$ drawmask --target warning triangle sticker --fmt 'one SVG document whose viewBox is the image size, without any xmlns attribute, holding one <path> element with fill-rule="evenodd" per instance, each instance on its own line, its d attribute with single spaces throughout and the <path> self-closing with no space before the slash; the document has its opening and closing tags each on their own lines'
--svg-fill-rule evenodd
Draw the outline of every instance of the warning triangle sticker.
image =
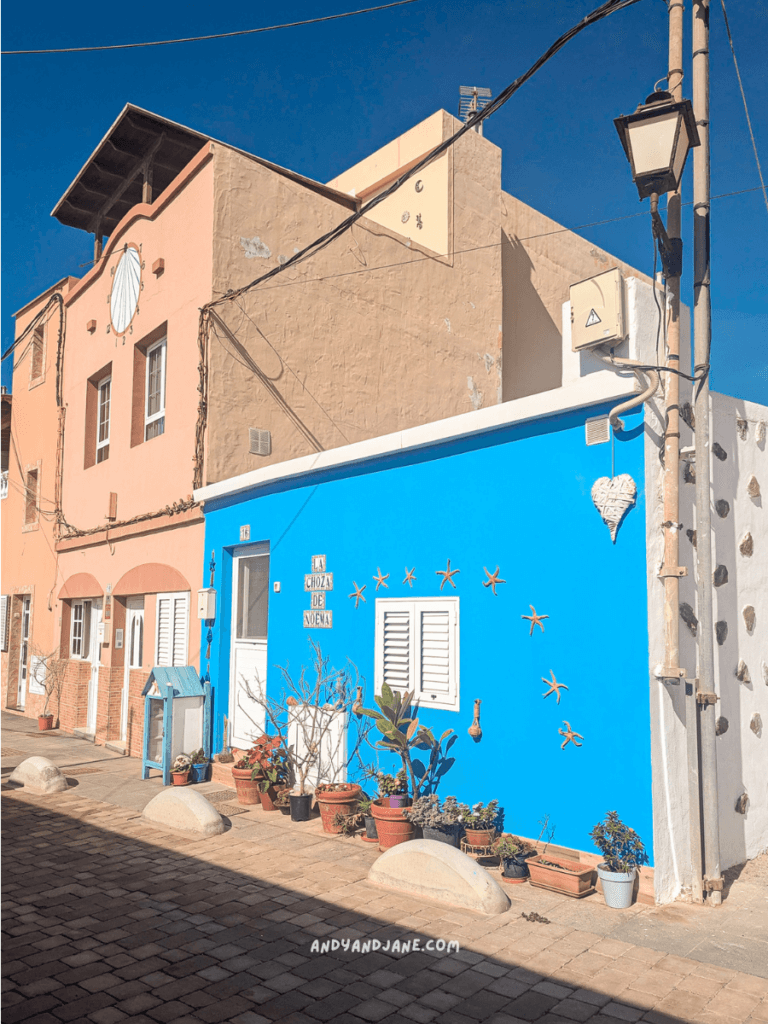
<svg viewBox="0 0 768 1024">
<path fill-rule="evenodd" d="M 601 319 L 593 308 L 590 313 L 586 322 L 585 327 L 590 327 L 602 322 Z"/>
</svg>

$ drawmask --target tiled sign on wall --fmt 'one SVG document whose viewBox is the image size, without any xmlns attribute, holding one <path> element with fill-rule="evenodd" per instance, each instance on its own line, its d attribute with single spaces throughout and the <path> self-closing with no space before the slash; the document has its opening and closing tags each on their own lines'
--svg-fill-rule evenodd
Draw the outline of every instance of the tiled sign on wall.
<svg viewBox="0 0 768 1024">
<path fill-rule="evenodd" d="M 313 555 L 311 561 L 311 573 L 305 575 L 304 590 L 310 594 L 311 607 L 303 612 L 303 622 L 304 628 L 332 628 L 332 611 L 326 609 L 326 592 L 333 590 L 333 573 L 326 572 L 326 555 Z"/>
</svg>

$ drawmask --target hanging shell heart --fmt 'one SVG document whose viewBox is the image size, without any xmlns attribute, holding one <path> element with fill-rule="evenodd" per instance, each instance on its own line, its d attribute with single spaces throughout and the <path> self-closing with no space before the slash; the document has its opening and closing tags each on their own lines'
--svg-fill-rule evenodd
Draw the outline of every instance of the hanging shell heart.
<svg viewBox="0 0 768 1024">
<path fill-rule="evenodd" d="M 611 538 L 614 543 L 620 525 L 626 514 L 635 504 L 637 489 L 634 481 L 629 474 L 622 474 L 612 478 L 602 477 L 594 482 L 591 493 L 592 499 L 604 522 L 608 526 Z"/>
</svg>

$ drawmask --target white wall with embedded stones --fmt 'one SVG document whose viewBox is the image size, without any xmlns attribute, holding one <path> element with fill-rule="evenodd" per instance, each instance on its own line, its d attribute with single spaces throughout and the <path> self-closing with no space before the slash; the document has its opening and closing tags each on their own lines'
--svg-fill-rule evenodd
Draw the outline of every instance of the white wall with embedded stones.
<svg viewBox="0 0 768 1024">
<path fill-rule="evenodd" d="M 711 394 L 711 498 L 715 683 L 719 734 L 717 738 L 721 867 L 725 868 L 749 860 L 768 849 L 768 487 L 768 408 L 715 393 Z M 657 576 L 663 564 L 663 466 L 660 458 L 664 429 L 663 400 L 659 395 L 645 405 L 650 706 L 651 710 L 654 818 L 655 885 L 657 901 L 665 903 L 687 893 L 691 879 L 691 849 L 689 811 L 693 795 L 689 785 L 688 760 L 689 726 L 695 716 L 691 686 L 662 684 L 653 673 L 664 661 L 663 583 Z M 695 463 L 680 461 L 680 563 L 689 573 L 680 582 L 680 663 L 690 679 L 696 677 L 699 636 L 695 546 Z M 681 382 L 681 448 L 694 445 L 691 384 Z"/>
<path fill-rule="evenodd" d="M 721 859 L 723 867 L 739 864 L 768 849 L 768 453 L 767 449 L 768 417 L 767 407 L 712 393 L 713 566 L 716 586 L 713 612 L 716 628 L 715 666 L 718 725 L 717 741 Z"/>
</svg>

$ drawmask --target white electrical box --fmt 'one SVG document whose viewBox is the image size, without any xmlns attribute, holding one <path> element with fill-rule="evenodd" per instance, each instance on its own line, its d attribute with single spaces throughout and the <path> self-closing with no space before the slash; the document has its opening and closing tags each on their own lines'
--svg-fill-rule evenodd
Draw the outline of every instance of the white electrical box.
<svg viewBox="0 0 768 1024">
<path fill-rule="evenodd" d="M 216 618 L 216 590 L 213 588 L 205 588 L 198 591 L 198 618 L 202 620 L 211 620 Z"/>
<path fill-rule="evenodd" d="M 609 271 L 573 285 L 570 289 L 572 350 L 576 352 L 604 344 L 618 344 L 626 338 L 624 308 L 624 292 L 623 281 L 619 268 Z"/>
</svg>

